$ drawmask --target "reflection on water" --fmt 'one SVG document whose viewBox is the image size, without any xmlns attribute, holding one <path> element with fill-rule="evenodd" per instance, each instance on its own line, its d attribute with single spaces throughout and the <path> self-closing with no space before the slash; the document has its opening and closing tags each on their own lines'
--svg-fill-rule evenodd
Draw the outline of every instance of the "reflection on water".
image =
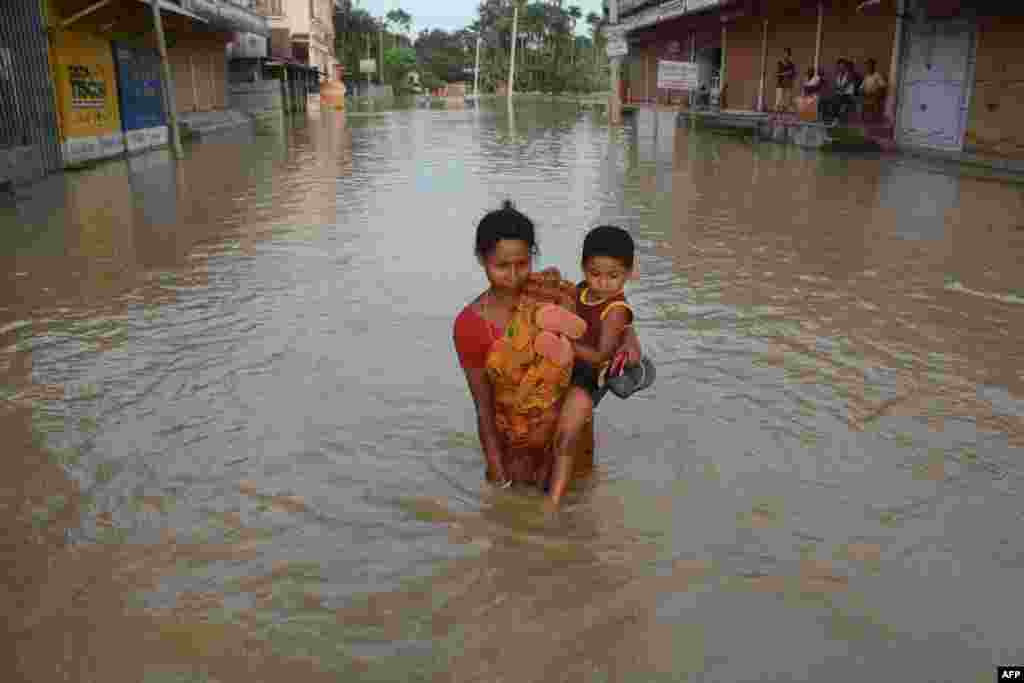
<svg viewBox="0 0 1024 683">
<path fill-rule="evenodd" d="M 539 101 L 477 110 L 399 109 L 312 114 L 308 121 L 225 135 L 191 147 L 180 165 L 159 152 L 47 180 L 0 214 L 0 432 L 6 437 L 2 605 L 9 631 L 3 680 L 203 681 L 284 680 L 858 680 L 910 674 L 921 680 L 989 681 L 994 665 L 1021 660 L 1017 577 L 1024 564 L 1021 482 L 1024 303 L 1024 196 L 1018 184 L 903 160 L 832 156 L 678 129 L 671 114 L 642 113 L 622 128 L 608 129 L 601 110 Z M 450 320 L 485 284 L 470 251 L 474 221 L 509 196 L 539 224 L 543 265 L 558 265 L 575 277 L 581 236 L 598 221 L 623 223 L 638 239 L 643 277 L 632 289 L 642 337 L 659 363 L 659 382 L 649 394 L 603 404 L 598 420 L 598 476 L 573 495 L 561 519 L 545 520 L 533 494 L 485 492 L 470 403 L 450 346 Z"/>
</svg>

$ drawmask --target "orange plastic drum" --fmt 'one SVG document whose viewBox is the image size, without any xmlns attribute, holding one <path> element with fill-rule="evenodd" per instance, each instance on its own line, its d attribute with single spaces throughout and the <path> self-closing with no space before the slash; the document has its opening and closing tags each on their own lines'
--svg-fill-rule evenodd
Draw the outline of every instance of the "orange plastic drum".
<svg viewBox="0 0 1024 683">
<path fill-rule="evenodd" d="M 329 81 L 322 84 L 320 88 L 321 106 L 322 109 L 344 110 L 346 89 L 344 85 L 341 81 Z"/>
<path fill-rule="evenodd" d="M 800 96 L 796 98 L 798 115 L 800 120 L 805 121 L 812 122 L 817 120 L 818 96 Z"/>
</svg>

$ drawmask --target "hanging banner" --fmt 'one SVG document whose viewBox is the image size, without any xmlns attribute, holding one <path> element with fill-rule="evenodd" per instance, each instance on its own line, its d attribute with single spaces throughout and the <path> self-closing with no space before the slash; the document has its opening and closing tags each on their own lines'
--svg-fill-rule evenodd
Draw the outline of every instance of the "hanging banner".
<svg viewBox="0 0 1024 683">
<path fill-rule="evenodd" d="M 89 34 L 60 31 L 54 35 L 54 83 L 59 104 L 58 111 L 61 123 L 63 153 L 65 164 L 78 164 L 90 160 L 120 155 L 125 149 L 118 102 L 115 69 L 110 42 Z"/>
<path fill-rule="evenodd" d="M 696 90 L 698 86 L 698 65 L 694 62 L 659 60 L 657 67 L 657 88 L 668 90 Z"/>
</svg>

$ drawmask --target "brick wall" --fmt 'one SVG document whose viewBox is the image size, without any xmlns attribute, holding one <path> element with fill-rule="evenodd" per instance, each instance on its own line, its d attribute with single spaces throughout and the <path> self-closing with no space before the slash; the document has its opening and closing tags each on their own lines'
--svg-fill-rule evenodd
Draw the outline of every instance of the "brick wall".
<svg viewBox="0 0 1024 683">
<path fill-rule="evenodd" d="M 755 110 L 760 86 L 762 36 L 763 24 L 761 19 L 747 17 L 728 24 L 726 42 L 726 107 L 732 109 Z"/>
<path fill-rule="evenodd" d="M 1024 29 L 1024 18 L 1020 17 L 980 18 L 978 26 L 976 77 L 965 139 L 965 147 L 968 152 L 1018 159 L 1024 158 L 1024 133 L 1019 124 L 1024 112 L 1024 62 L 1020 58 L 1020 44 Z"/>
</svg>

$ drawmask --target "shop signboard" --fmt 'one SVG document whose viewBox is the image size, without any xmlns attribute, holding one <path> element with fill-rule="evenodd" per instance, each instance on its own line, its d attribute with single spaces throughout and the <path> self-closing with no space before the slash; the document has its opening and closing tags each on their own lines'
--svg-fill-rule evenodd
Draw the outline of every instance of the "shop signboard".
<svg viewBox="0 0 1024 683">
<path fill-rule="evenodd" d="M 124 137 L 122 129 L 113 56 L 110 42 L 90 34 L 62 31 L 55 34 L 53 46 L 53 69 L 61 128 L 64 160 L 66 164 L 78 164 L 86 161 L 118 155 L 124 152 Z"/>
<path fill-rule="evenodd" d="M 116 66 L 122 125 L 125 135 L 126 148 L 130 153 L 167 144 L 168 136 L 161 85 L 159 56 L 155 50 L 145 47 L 138 47 L 115 42 L 113 47 Z"/>
<path fill-rule="evenodd" d="M 689 91 L 698 89 L 698 65 L 694 62 L 659 60 L 657 67 L 657 88 L 664 90 L 682 90 Z"/>
<path fill-rule="evenodd" d="M 365 74 L 371 74 L 376 72 L 376 59 L 361 59 L 359 62 L 359 67 L 360 73 Z"/>
</svg>

